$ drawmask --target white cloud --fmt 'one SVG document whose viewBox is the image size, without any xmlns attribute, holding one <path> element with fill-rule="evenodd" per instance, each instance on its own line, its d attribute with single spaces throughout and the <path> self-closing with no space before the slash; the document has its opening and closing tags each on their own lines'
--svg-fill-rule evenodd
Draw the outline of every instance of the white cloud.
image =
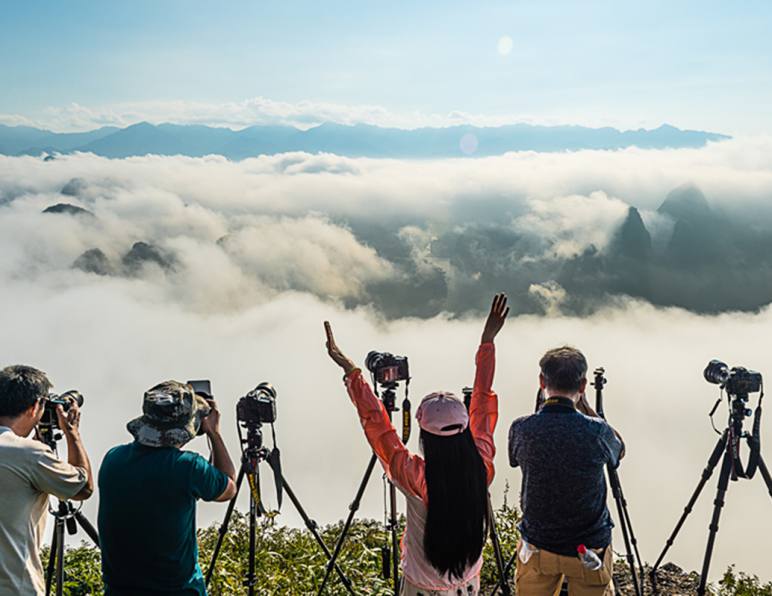
<svg viewBox="0 0 772 596">
<path fill-rule="evenodd" d="M 522 114 L 483 115 L 457 111 L 441 114 L 416 111 L 397 112 L 378 105 L 355 105 L 313 101 L 284 102 L 259 96 L 238 101 L 216 102 L 179 100 L 125 102 L 103 105 L 87 106 L 75 103 L 64 106 L 50 106 L 35 114 L 0 114 L 0 124 L 35 126 L 64 132 L 89 130 L 104 126 L 123 127 L 143 121 L 155 123 L 199 124 L 239 129 L 255 125 L 288 125 L 305 129 L 327 122 L 346 124 L 367 124 L 411 129 L 427 126 L 441 127 L 464 124 L 491 126 L 518 123 L 561 124 L 565 122 Z M 586 123 L 595 126 L 599 123 Z"/>
</svg>

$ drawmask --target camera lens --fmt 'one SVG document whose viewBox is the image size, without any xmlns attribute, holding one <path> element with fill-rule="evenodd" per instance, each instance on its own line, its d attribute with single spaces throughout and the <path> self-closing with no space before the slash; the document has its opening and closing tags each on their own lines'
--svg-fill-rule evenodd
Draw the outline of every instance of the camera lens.
<svg viewBox="0 0 772 596">
<path fill-rule="evenodd" d="M 266 382 L 262 382 L 256 387 L 255 392 L 259 394 L 262 393 L 268 394 L 272 398 L 276 398 L 276 391 L 270 383 Z"/>
<path fill-rule="evenodd" d="M 370 351 L 367 356 L 365 360 L 365 365 L 368 370 L 374 373 L 378 369 L 381 362 L 383 358 L 383 353 L 375 351 Z"/>
<path fill-rule="evenodd" d="M 707 382 L 714 384 L 722 384 L 726 382 L 730 375 L 729 369 L 727 364 L 719 360 L 714 359 L 709 362 L 704 371 L 704 377 Z"/>
</svg>

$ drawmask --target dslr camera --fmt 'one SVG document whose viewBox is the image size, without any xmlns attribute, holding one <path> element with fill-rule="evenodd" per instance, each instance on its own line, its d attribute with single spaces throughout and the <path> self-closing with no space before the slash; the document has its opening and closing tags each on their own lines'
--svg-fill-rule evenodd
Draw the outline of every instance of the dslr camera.
<svg viewBox="0 0 772 596">
<path fill-rule="evenodd" d="M 75 390 L 70 390 L 58 395 L 51 392 L 45 399 L 44 404 L 44 412 L 39 424 L 44 428 L 55 429 L 59 428 L 56 410 L 57 406 L 61 406 L 65 412 L 69 411 L 73 404 L 77 404 L 79 407 L 83 405 L 84 399 L 81 393 Z"/>
<path fill-rule="evenodd" d="M 238 421 L 245 424 L 261 424 L 266 423 L 271 424 L 276 421 L 276 391 L 270 383 L 266 382 L 262 382 L 254 389 L 239 399 L 236 405 L 236 412 Z"/>
<path fill-rule="evenodd" d="M 733 367 L 730 369 L 727 364 L 719 360 L 715 359 L 709 362 L 704 371 L 704 377 L 708 382 L 719 385 L 726 390 L 727 394 L 738 396 L 746 396 L 750 393 L 760 392 L 762 385 L 762 377 L 761 373 L 747 369 L 743 367 Z"/>
<path fill-rule="evenodd" d="M 404 356 L 396 356 L 387 352 L 370 351 L 367 356 L 365 362 L 366 368 L 374 375 L 376 382 L 380 384 L 393 383 L 401 381 L 407 381 L 410 377 L 409 373 L 408 358 Z"/>
</svg>

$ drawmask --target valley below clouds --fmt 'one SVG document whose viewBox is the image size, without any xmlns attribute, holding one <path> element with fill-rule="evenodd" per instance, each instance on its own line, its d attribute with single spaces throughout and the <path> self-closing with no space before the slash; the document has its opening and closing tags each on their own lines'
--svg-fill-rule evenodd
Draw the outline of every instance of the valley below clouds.
<svg viewBox="0 0 772 596">
<path fill-rule="evenodd" d="M 506 465 L 506 433 L 511 420 L 532 410 L 541 353 L 564 342 L 584 350 L 592 367 L 605 366 L 609 378 L 605 411 L 627 441 L 628 453 L 620 472 L 644 558 L 653 562 L 697 483 L 716 441 L 707 416 L 719 390 L 702 379 L 703 366 L 715 357 L 772 375 L 769 335 L 772 311 L 772 138 L 737 138 L 695 149 L 514 153 L 477 159 L 409 160 L 350 158 L 327 154 L 287 153 L 234 162 L 221 157 L 149 156 L 111 159 L 80 153 L 49 158 L 0 156 L 0 364 L 34 364 L 49 373 L 59 392 L 75 386 L 85 393 L 84 438 L 95 462 L 113 445 L 129 440 L 124 424 L 140 412 L 142 391 L 164 379 L 212 378 L 230 448 L 236 452 L 235 401 L 264 379 L 278 390 L 277 434 L 287 478 L 312 516 L 326 524 L 344 517 L 370 454 L 337 370 L 325 354 L 322 321 L 331 319 L 341 346 L 360 362 L 371 348 L 410 356 L 413 404 L 431 390 L 459 390 L 473 381 L 473 360 L 485 310 L 494 291 L 507 291 L 514 311 L 499 341 L 496 383 L 501 405 L 494 504 L 518 499 L 520 476 Z M 730 563 L 769 579 L 770 500 L 760 477 L 731 484 L 712 566 L 714 578 Z M 711 480 L 668 558 L 689 570 L 700 566 L 716 484 Z M 382 518 L 382 481 L 372 478 L 362 514 Z M 225 508 L 207 504 L 200 510 L 205 524 L 221 518 Z M 287 502 L 280 519 L 296 526 L 301 522 Z M 720 407 L 715 422 L 723 428 L 727 408 Z M 85 510 L 92 519 L 97 505 L 91 500 Z"/>
</svg>

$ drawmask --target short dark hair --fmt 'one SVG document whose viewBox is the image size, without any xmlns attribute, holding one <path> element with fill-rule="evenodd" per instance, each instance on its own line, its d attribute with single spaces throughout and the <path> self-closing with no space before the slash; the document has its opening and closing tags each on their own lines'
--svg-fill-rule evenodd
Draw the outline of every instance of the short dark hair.
<svg viewBox="0 0 772 596">
<path fill-rule="evenodd" d="M 546 386 L 556 391 L 571 393 L 577 392 L 580 388 L 582 380 L 585 376 L 588 368 L 586 359 L 580 351 L 570 346 L 564 346 L 547 351 L 541 359 L 539 363 Z"/>
<path fill-rule="evenodd" d="M 37 400 L 48 395 L 52 385 L 44 372 L 29 366 L 15 365 L 0 370 L 0 416 L 13 418 L 17 417 L 34 405 Z"/>
</svg>

